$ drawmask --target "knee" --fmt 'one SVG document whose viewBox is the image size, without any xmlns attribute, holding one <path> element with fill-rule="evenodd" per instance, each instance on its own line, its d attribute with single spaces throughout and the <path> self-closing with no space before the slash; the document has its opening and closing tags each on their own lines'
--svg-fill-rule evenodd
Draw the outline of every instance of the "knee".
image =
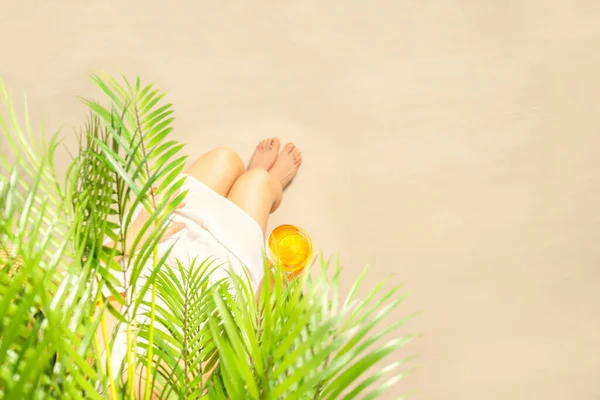
<svg viewBox="0 0 600 400">
<path fill-rule="evenodd" d="M 245 172 L 239 179 L 243 181 L 246 185 L 250 185 L 258 189 L 275 190 L 275 192 L 278 188 L 277 181 L 267 171 L 263 169 L 252 169 Z"/>
<path fill-rule="evenodd" d="M 231 149 L 227 147 L 217 147 L 210 151 L 211 155 L 217 159 L 220 164 L 234 167 L 237 169 L 244 169 L 244 164 L 238 154 Z"/>
<path fill-rule="evenodd" d="M 271 212 L 276 209 L 281 201 L 282 193 L 282 187 L 280 182 L 264 169 L 252 169 L 247 171 L 241 176 L 238 179 L 234 185 L 232 191 L 239 200 L 239 197 L 252 194 L 252 196 L 259 196 L 258 198 L 271 202 Z"/>
<path fill-rule="evenodd" d="M 246 169 L 243 162 L 237 153 L 236 153 L 231 149 L 227 147 L 216 147 L 208 152 L 205 156 L 201 157 L 194 162 L 203 163 L 205 157 L 210 160 L 211 164 L 219 168 L 225 168 L 229 170 L 235 171 L 238 175 L 242 173 Z"/>
<path fill-rule="evenodd" d="M 262 169 L 250 169 L 239 179 L 243 178 L 246 182 L 250 182 L 256 185 L 263 186 L 267 186 L 271 184 L 271 176 L 266 170 Z"/>
</svg>

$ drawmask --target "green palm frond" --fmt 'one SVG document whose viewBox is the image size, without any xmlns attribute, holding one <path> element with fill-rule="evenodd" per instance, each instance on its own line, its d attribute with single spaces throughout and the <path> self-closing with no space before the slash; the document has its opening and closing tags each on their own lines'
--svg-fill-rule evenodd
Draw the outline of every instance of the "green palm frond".
<svg viewBox="0 0 600 400">
<path fill-rule="evenodd" d="M 203 395 L 211 399 L 306 399 L 373 398 L 389 389 L 401 376 L 399 369 L 407 360 L 396 361 L 373 373 L 367 372 L 411 340 L 412 336 L 383 340 L 395 333 L 410 317 L 382 328 L 380 324 L 404 299 L 397 296 L 398 287 L 382 292 L 384 285 L 379 285 L 362 300 L 355 300 L 354 296 L 360 285 L 362 275 L 342 305 L 337 300 L 339 267 L 335 268 L 333 278 L 329 277 L 329 264 L 322 260 L 321 272 L 314 278 L 307 274 L 283 284 L 289 278 L 279 269 L 266 272 L 267 279 L 257 302 L 249 279 L 233 275 L 225 282 L 211 290 L 197 290 L 207 282 L 204 273 L 208 270 L 192 266 L 188 271 L 180 263 L 176 269 L 162 271 L 157 282 L 158 293 L 165 306 L 157 315 L 161 322 L 160 341 L 155 342 L 156 353 L 165 352 L 161 361 L 167 366 L 161 375 L 160 398 L 169 398 L 166 394 L 174 394 L 176 398 L 194 398 Z M 205 305 L 202 312 L 192 313 L 203 317 L 196 324 L 210 330 L 188 332 L 186 326 L 186 309 L 192 295 Z M 184 338 L 203 338 L 211 347 L 209 352 L 185 353 Z M 215 349 L 218 353 L 217 369 L 211 375 L 206 385 L 198 386 L 203 377 L 199 368 L 213 359 Z M 182 365 L 187 365 L 192 360 L 188 372 L 196 366 L 197 375 L 195 380 L 184 373 Z"/>
<path fill-rule="evenodd" d="M 170 138 L 174 118 L 171 104 L 163 102 L 164 94 L 150 85 L 115 79 L 100 71 L 91 79 L 107 98 L 106 102 L 84 100 L 91 114 L 78 135 L 78 146 L 64 180 L 56 176 L 54 159 L 59 142 L 56 136 L 34 135 L 26 107 L 24 122 L 19 121 L 15 107 L 1 80 L 0 128 L 13 153 L 0 155 L 0 399 L 45 398 L 166 398 L 181 399 L 371 399 L 388 390 L 400 377 L 406 360 L 392 360 L 384 369 L 379 367 L 413 336 L 398 336 L 398 330 L 410 318 L 384 325 L 390 314 L 403 300 L 398 287 L 387 289 L 384 281 L 363 297 L 357 296 L 364 274 L 360 276 L 345 299 L 340 300 L 339 285 L 340 268 L 321 260 L 321 269 L 289 280 L 280 267 L 265 268 L 265 284 L 256 294 L 248 277 L 233 275 L 216 283 L 211 278 L 220 260 L 197 260 L 189 264 L 166 265 L 170 249 L 157 248 L 174 212 L 184 197 L 182 144 Z M 113 349 L 118 331 L 126 332 L 127 355 L 117 368 L 112 368 Z M 109 331 L 105 327 L 110 313 L 118 320 L 117 330 Z M 146 213 L 141 225 L 135 221 L 140 212 Z M 148 379 L 142 380 L 136 375 L 140 370 Z"/>
<path fill-rule="evenodd" d="M 235 289 L 234 294 L 212 294 L 219 313 L 211 315 L 211 326 L 224 325 L 226 335 L 214 335 L 219 354 L 219 370 L 209 384 L 212 394 L 223 393 L 225 398 L 278 399 L 311 399 L 370 398 L 386 390 L 401 377 L 398 373 L 382 384 L 379 380 L 387 376 L 403 362 L 396 362 L 376 373 L 368 374 L 368 370 L 411 340 L 411 336 L 392 339 L 382 343 L 382 338 L 395 333 L 406 320 L 395 323 L 382 330 L 378 324 L 401 303 L 402 297 L 395 297 L 398 287 L 379 296 L 382 285 L 371 292 L 365 301 L 354 301 L 350 298 L 338 309 L 337 297 L 339 269 L 329 279 L 329 264 L 322 260 L 321 272 L 314 279 L 308 274 L 282 285 L 289 278 L 279 269 L 265 272 L 267 277 L 257 306 L 248 281 L 236 276 L 231 277 Z"/>
<path fill-rule="evenodd" d="M 29 120 L 28 108 L 26 102 L 24 109 L 24 124 L 19 121 L 14 103 L 1 78 L 0 81 L 0 100 L 4 107 L 4 112 L 0 112 L 0 129 L 12 153 L 12 157 L 4 153 L 0 158 L 0 175 L 6 179 L 16 167 L 20 178 L 15 180 L 12 189 L 12 195 L 15 201 L 23 202 L 32 189 L 32 184 L 37 181 L 38 189 L 43 195 L 30 199 L 33 203 L 28 216 L 30 220 L 30 226 L 35 226 L 34 222 L 41 222 L 42 228 L 49 222 L 39 217 L 39 208 L 43 206 L 49 215 L 59 215 L 63 212 L 62 208 L 63 200 L 61 183 L 56 174 L 53 165 L 53 159 L 55 151 L 59 143 L 55 134 L 48 143 L 46 139 L 44 130 L 41 128 L 39 138 L 35 138 Z M 52 227 L 57 236 L 50 238 L 50 245 L 55 247 L 59 245 L 60 235 L 64 235 L 68 229 L 68 222 L 64 219 L 58 219 Z M 38 231 L 31 229 L 27 232 L 33 246 L 36 242 Z"/>
<path fill-rule="evenodd" d="M 186 158 L 176 154 L 183 146 L 173 141 L 165 145 L 166 129 L 170 129 L 162 111 L 158 114 L 157 100 L 163 96 L 153 91 L 152 98 L 148 98 L 138 84 L 137 90 L 123 95 L 124 101 L 109 97 L 111 113 L 97 103 L 88 102 L 93 115 L 79 137 L 80 148 L 68 171 L 64 189 L 55 174 L 52 159 L 58 143 L 55 136 L 47 144 L 42 136 L 42 147 L 37 147 L 32 133 L 25 134 L 18 122 L 12 101 L 1 84 L 0 91 L 7 106 L 8 118 L 0 119 L 0 125 L 13 150 L 17 163 L 3 155 L 0 164 L 4 170 L 0 182 L 2 190 L 2 246 L 11 248 L 22 264 L 12 281 L 2 293 L 1 303 L 5 309 L 21 281 L 27 281 L 30 288 L 46 288 L 55 283 L 54 296 L 41 297 L 34 289 L 27 291 L 27 296 L 19 300 L 19 310 L 29 310 L 35 299 L 40 304 L 35 307 L 43 310 L 45 326 L 53 325 L 40 346 L 58 357 L 53 367 L 54 381 L 61 381 L 60 392 L 87 393 L 99 384 L 107 389 L 107 379 L 118 380 L 116 376 L 106 377 L 99 352 L 90 355 L 99 318 L 93 318 L 94 299 L 107 299 L 101 293 L 106 289 L 125 306 L 122 312 L 111 311 L 132 325 L 129 338 L 133 344 L 136 340 L 132 319 L 126 319 L 139 307 L 152 284 L 152 277 L 137 285 L 142 269 L 150 262 L 157 271 L 167 254 L 159 259 L 156 252 L 157 244 L 168 224 L 170 215 L 185 194 L 174 195 L 182 185 L 182 179 L 168 180 L 181 172 Z M 116 239 L 123 247 L 132 246 L 136 251 L 121 266 L 112 261 L 117 251 L 103 247 L 106 238 Z M 136 238 L 126 234 L 136 214 L 142 206 L 150 213 L 146 223 Z M 2 338 L 2 355 L 12 354 L 17 339 L 10 334 Z M 25 323 L 25 313 L 21 319 L 11 318 L 8 329 Z M 134 365 L 136 355 L 134 345 L 128 359 Z M 99 360 L 93 369 L 85 360 L 90 358 Z M 150 196 L 143 196 L 155 184 L 159 188 Z M 17 370 L 4 369 L 8 377 Z M 27 366 L 16 354 L 20 367 Z M 121 289 L 127 292 L 127 300 L 121 296 Z M 103 82 L 99 77 L 93 77 L 99 85 Z M 53 336 L 58 342 L 51 346 Z M 6 268 L 15 268 L 8 262 Z"/>
<path fill-rule="evenodd" d="M 142 87 L 138 78 L 134 87 L 126 80 L 121 84 L 107 74 L 98 73 L 91 78 L 108 97 L 111 105 L 107 108 L 96 102 L 85 100 L 93 116 L 90 125 L 99 129 L 87 129 L 88 138 L 85 148 L 92 151 L 99 168 L 112 174 L 112 184 L 100 185 L 109 197 L 115 199 L 111 208 L 106 211 L 115 219 L 114 225 L 106 225 L 98 231 L 104 236 L 96 238 L 96 243 L 105 239 L 105 235 L 113 239 L 122 250 L 131 249 L 120 268 L 113 265 L 121 275 L 126 297 L 122 298 L 115 286 L 107 285 L 114 297 L 119 299 L 124 307 L 119 317 L 127 322 L 128 355 L 123 369 L 127 368 L 129 395 L 133 395 L 134 371 L 138 363 L 134 344 L 137 340 L 135 316 L 148 308 L 151 312 L 149 335 L 149 341 L 153 343 L 156 293 L 154 282 L 157 274 L 168 255 L 168 251 L 159 256 L 157 246 L 170 222 L 171 215 L 187 193 L 179 193 L 184 182 L 181 174 L 187 157 L 179 155 L 183 145 L 167 138 L 172 129 L 171 104 L 161 105 L 160 100 L 165 96 L 150 85 Z M 132 235 L 130 229 L 138 213 L 143 210 L 148 213 L 148 218 L 136 235 Z M 146 357 L 148 370 L 152 369 L 153 349 L 151 345 L 142 356 Z M 98 258 L 110 261 L 115 253 L 114 249 L 100 254 Z M 143 274 L 149 265 L 152 272 L 147 276 Z M 98 180 L 93 180 L 94 185 L 98 185 Z M 149 392 L 149 384 L 144 391 Z"/>
<path fill-rule="evenodd" d="M 42 147 L 37 147 L 27 122 L 28 135 L 24 133 L 17 119 L 12 101 L 0 80 L 0 89 L 8 118 L 0 112 L 0 127 L 11 144 L 14 160 L 9 160 L 6 155 L 0 156 L 1 173 L 0 178 L 0 247 L 5 256 L 0 262 L 0 313 L 3 317 L 0 322 L 0 394 L 6 398 L 32 398 L 44 393 L 60 396 L 69 393 L 79 399 L 87 392 L 95 398 L 94 382 L 99 376 L 87 363 L 86 358 L 92 350 L 88 339 L 95 326 L 88 323 L 92 310 L 89 300 L 90 289 L 88 268 L 84 268 L 78 263 L 76 251 L 70 244 L 76 229 L 66 199 L 65 191 L 56 177 L 52 160 L 58 142 L 54 135 L 48 144 L 42 137 Z"/>
<path fill-rule="evenodd" d="M 171 268 L 164 268 L 158 273 L 156 281 L 158 298 L 161 305 L 156 307 L 156 336 L 153 344 L 156 356 L 155 364 L 162 367 L 155 370 L 154 392 L 161 398 L 195 398 L 205 392 L 205 382 L 217 356 L 216 347 L 211 330 L 207 324 L 210 316 L 216 309 L 212 293 L 224 293 L 227 289 L 227 282 L 208 282 L 212 273 L 217 267 L 210 259 L 198 264 L 195 260 L 189 265 L 183 265 L 179 262 Z M 142 327 L 138 346 L 144 348 L 148 347 L 148 324 Z M 150 320 L 150 313 L 144 312 L 144 316 Z"/>
</svg>

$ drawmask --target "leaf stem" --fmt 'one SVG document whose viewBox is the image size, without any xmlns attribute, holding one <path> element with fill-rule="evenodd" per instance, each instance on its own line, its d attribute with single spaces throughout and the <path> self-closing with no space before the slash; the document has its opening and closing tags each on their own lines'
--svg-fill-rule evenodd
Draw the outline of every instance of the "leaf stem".
<svg viewBox="0 0 600 400">
<path fill-rule="evenodd" d="M 147 368 L 146 379 L 145 392 L 144 396 L 145 400 L 150 400 L 150 395 L 151 379 L 148 378 L 151 376 L 152 367 L 154 336 L 154 328 L 156 297 L 156 286 L 155 282 L 152 282 L 151 314 L 150 317 L 149 335 L 148 340 L 149 343 L 147 355 Z M 153 262 L 155 269 L 158 262 L 158 247 L 156 246 L 153 251 L 154 262 Z"/>
<path fill-rule="evenodd" d="M 111 357 L 111 350 L 108 338 L 107 328 L 105 315 L 103 310 L 103 314 L 101 317 L 101 322 L 102 334 L 106 355 L 106 366 L 108 375 L 111 394 L 111 399 L 117 399 L 116 387 L 113 375 Z M 101 310 L 104 304 L 102 299 L 101 292 L 102 285 L 101 284 L 99 290 L 98 288 L 97 301 Z M 94 345 L 99 347 L 97 335 L 94 335 Z"/>
<path fill-rule="evenodd" d="M 132 345 L 131 334 L 132 336 L 131 327 L 131 323 L 127 321 L 127 327 L 126 325 L 127 333 L 127 340 L 128 372 L 128 386 L 129 396 L 131 399 L 135 398 L 134 393 L 134 369 L 135 371 L 134 362 L 135 357 L 132 353 Z"/>
</svg>

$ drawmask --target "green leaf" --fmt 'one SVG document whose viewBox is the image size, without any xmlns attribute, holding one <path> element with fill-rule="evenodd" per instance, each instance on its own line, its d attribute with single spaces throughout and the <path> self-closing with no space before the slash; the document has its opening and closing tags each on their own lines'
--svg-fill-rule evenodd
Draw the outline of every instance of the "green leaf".
<svg viewBox="0 0 600 400">
<path fill-rule="evenodd" d="M 162 104 L 164 94 L 152 85 L 143 85 L 141 80 L 116 79 L 100 71 L 90 78 L 106 98 L 107 104 L 84 99 L 91 115 L 78 137 L 79 148 L 67 169 L 66 180 L 57 176 L 53 164 L 58 137 L 36 141 L 25 106 L 25 123 L 21 124 L 9 95 L 0 80 L 0 96 L 6 107 L 0 111 L 0 127 L 16 159 L 0 155 L 0 250 L 11 245 L 11 261 L 0 261 L 0 375 L 4 397 L 26 398 L 131 398 L 135 387 L 147 386 L 133 374 L 138 365 L 151 361 L 147 393 L 164 398 L 243 399 L 373 398 L 385 392 L 402 376 L 397 375 L 381 383 L 400 362 L 382 370 L 379 365 L 415 336 L 398 337 L 397 331 L 411 316 L 386 325 L 385 319 L 402 301 L 398 288 L 384 291 L 382 282 L 361 298 L 358 293 L 367 270 L 361 273 L 340 305 L 339 294 L 340 267 L 321 258 L 321 267 L 283 284 L 286 275 L 278 265 L 271 270 L 265 263 L 265 282 L 257 295 L 247 276 L 232 275 L 215 283 L 211 276 L 224 260 L 209 258 L 199 263 L 167 265 L 173 246 L 158 246 L 178 204 L 184 200 L 184 145 L 170 138 L 175 115 L 171 104 Z M 121 371 L 107 371 L 96 341 L 96 331 L 103 315 L 113 315 L 128 334 L 127 379 L 121 380 Z M 134 250 L 117 263 L 118 250 L 107 248 L 106 240 L 113 240 L 120 249 L 132 245 Z M 123 308 L 119 311 L 102 296 L 108 291 Z M 32 320 L 32 311 L 44 309 L 44 321 Z M 109 332 L 108 355 L 116 342 L 116 332 Z M 135 223 L 138 210 L 146 209 L 145 220 Z M 94 305 L 97 299 L 105 299 L 100 311 Z M 395 338 L 383 345 L 379 343 L 389 336 Z M 153 186 L 156 194 L 147 196 Z"/>
<path fill-rule="evenodd" d="M 347 387 L 364 373 L 378 362 L 405 343 L 405 340 L 401 339 L 393 339 L 380 348 L 376 349 L 362 358 L 356 363 L 345 371 L 332 381 L 328 383 L 328 386 L 323 393 L 324 395 L 328 395 L 333 399 L 338 397 L 342 392 Z"/>
</svg>

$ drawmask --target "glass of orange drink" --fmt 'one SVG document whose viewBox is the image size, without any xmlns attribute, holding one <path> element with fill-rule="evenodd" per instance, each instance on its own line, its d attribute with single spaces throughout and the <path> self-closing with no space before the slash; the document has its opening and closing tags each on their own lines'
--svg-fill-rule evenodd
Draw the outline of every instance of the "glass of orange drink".
<svg viewBox="0 0 600 400">
<path fill-rule="evenodd" d="M 280 265 L 285 272 L 292 273 L 298 273 L 302 271 L 312 257 L 312 242 L 310 237 L 306 232 L 299 228 L 292 225 L 280 225 L 272 231 L 268 238 L 267 255 L 270 261 L 274 265 Z"/>
</svg>

